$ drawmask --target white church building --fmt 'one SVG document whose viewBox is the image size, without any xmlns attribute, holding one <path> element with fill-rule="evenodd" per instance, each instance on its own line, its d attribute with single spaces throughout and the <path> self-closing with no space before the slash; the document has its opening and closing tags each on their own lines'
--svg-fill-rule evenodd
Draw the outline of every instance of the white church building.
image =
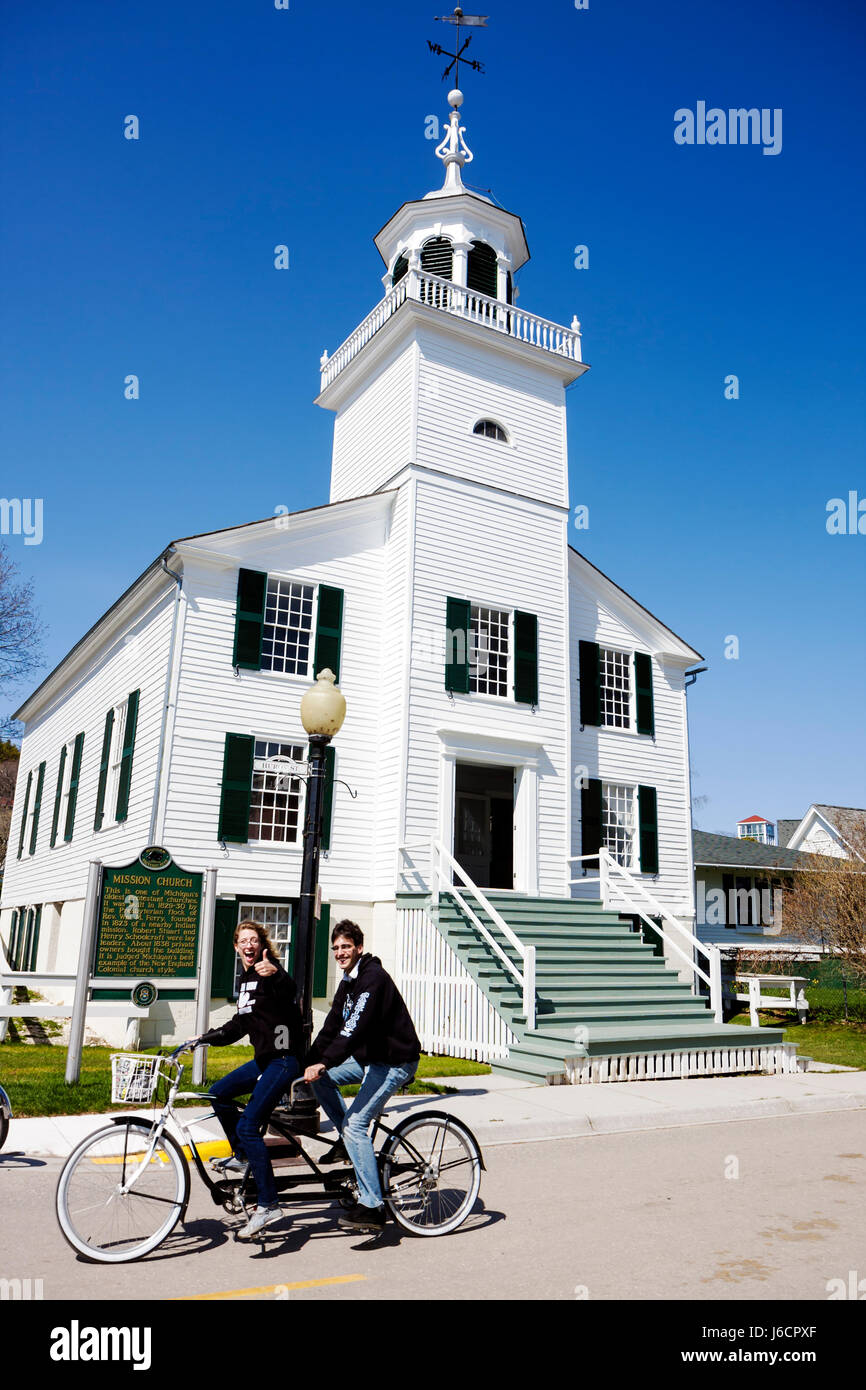
<svg viewBox="0 0 866 1390">
<path fill-rule="evenodd" d="M 215 1022 L 233 1009 L 232 928 L 243 915 L 267 920 L 289 963 L 301 868 L 304 782 L 279 774 L 279 758 L 305 759 L 299 700 L 319 669 L 331 667 L 348 702 L 344 727 L 331 745 L 321 886 L 331 922 L 351 916 L 402 988 L 428 1050 L 488 1058 L 499 1068 L 540 1081 L 565 1073 L 573 1080 L 792 1067 L 779 1031 L 723 1028 L 717 1008 L 717 958 L 695 942 L 686 684 L 699 653 L 570 545 L 565 389 L 585 373 L 579 324 L 557 325 L 514 304 L 511 277 L 530 257 L 521 219 L 462 184 L 467 149 L 455 91 L 448 132 L 439 149 L 445 185 L 400 207 L 374 239 L 386 268 L 384 298 L 333 354 L 322 359 L 319 406 L 335 415 L 329 499 L 320 506 L 172 541 L 20 707 L 24 736 L 0 915 L 6 974 L 76 972 L 89 861 L 127 865 L 147 846 L 164 846 L 184 870 L 218 869 L 212 1011 Z M 169 1042 L 191 1028 L 191 1002 L 162 996 L 142 1025 L 142 1043 Z M 322 1003 L 333 991 L 325 912 L 317 943 L 316 993 Z M 114 1041 L 123 1034 L 121 1018 L 99 1028 Z"/>
</svg>

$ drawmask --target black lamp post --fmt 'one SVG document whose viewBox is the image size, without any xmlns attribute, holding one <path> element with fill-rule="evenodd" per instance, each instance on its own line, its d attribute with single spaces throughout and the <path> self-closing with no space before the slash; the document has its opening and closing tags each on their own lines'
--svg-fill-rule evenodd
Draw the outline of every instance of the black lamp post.
<svg viewBox="0 0 866 1390">
<path fill-rule="evenodd" d="M 346 700 L 336 685 L 334 673 L 326 669 L 319 673 L 315 684 L 306 692 L 301 701 L 301 720 L 309 738 L 310 753 L 303 844 L 303 856 L 299 908 L 295 938 L 295 977 L 300 993 L 299 1002 L 302 1014 L 304 1050 L 308 1050 L 312 1040 L 312 999 L 315 952 L 316 907 L 324 796 L 325 754 L 332 737 L 339 731 L 345 718 Z"/>
</svg>

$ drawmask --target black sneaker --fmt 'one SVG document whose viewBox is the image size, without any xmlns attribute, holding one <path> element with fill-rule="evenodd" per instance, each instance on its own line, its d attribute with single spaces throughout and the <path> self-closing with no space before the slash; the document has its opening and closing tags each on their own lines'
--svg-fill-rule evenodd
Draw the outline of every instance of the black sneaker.
<svg viewBox="0 0 866 1390">
<path fill-rule="evenodd" d="M 349 1163 L 350 1160 L 342 1139 L 338 1139 L 335 1143 L 319 1160 L 319 1165 L 329 1165 L 337 1163 Z"/>
<path fill-rule="evenodd" d="M 338 1218 L 339 1225 L 344 1229 L 354 1231 L 378 1232 L 382 1230 L 386 1223 L 386 1210 L 384 1204 L 374 1209 L 359 1204 L 344 1212 Z"/>
</svg>

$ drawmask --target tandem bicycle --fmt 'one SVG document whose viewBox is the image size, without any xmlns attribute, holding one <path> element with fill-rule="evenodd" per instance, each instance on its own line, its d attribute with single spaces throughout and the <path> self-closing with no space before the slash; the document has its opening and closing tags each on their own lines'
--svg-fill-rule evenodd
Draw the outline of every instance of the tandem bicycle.
<svg viewBox="0 0 866 1390">
<path fill-rule="evenodd" d="M 96 1262 L 121 1263 L 139 1259 L 155 1251 L 186 1216 L 191 1190 L 190 1158 L 214 1203 L 233 1215 L 249 1214 L 257 1199 L 250 1170 L 214 1178 L 208 1172 L 191 1131 L 175 1110 L 175 1102 L 212 1099 L 208 1092 L 180 1092 L 184 1065 L 177 1060 L 184 1047 L 169 1054 L 112 1054 L 112 1101 L 123 1104 L 150 1103 L 162 1085 L 164 1098 L 159 1115 L 117 1115 L 85 1139 L 70 1153 L 57 1183 L 56 1210 L 63 1236 L 81 1256 Z M 449 1234 L 460 1226 L 475 1206 L 484 1162 L 478 1143 L 465 1124 L 443 1111 L 415 1111 L 392 1126 L 377 1116 L 372 1133 L 384 1201 L 395 1222 L 412 1235 L 425 1237 Z M 331 1147 L 334 1134 L 321 1137 L 298 1124 L 292 1108 L 300 1078 L 270 1117 L 266 1135 L 280 1201 L 354 1205 L 357 1185 L 351 1164 L 335 1169 L 320 1167 L 306 1146 L 311 1142 Z M 184 1148 L 167 1128 L 171 1119 L 183 1136 Z"/>
</svg>

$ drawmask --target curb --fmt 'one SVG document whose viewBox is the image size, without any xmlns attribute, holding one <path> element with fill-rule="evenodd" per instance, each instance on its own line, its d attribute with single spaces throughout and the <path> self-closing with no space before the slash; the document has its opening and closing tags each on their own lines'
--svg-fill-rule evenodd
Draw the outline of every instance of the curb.
<svg viewBox="0 0 866 1390">
<path fill-rule="evenodd" d="M 782 1098 L 758 1100 L 741 1104 L 690 1110 L 653 1111 L 642 1114 L 592 1118 L 584 1116 L 559 1121 L 481 1122 L 471 1126 L 476 1138 L 486 1148 L 515 1143 L 540 1142 L 601 1135 L 785 1117 L 798 1114 L 819 1113 L 866 1109 L 866 1099 L 848 1095 L 816 1097 L 793 1101 Z"/>
</svg>

